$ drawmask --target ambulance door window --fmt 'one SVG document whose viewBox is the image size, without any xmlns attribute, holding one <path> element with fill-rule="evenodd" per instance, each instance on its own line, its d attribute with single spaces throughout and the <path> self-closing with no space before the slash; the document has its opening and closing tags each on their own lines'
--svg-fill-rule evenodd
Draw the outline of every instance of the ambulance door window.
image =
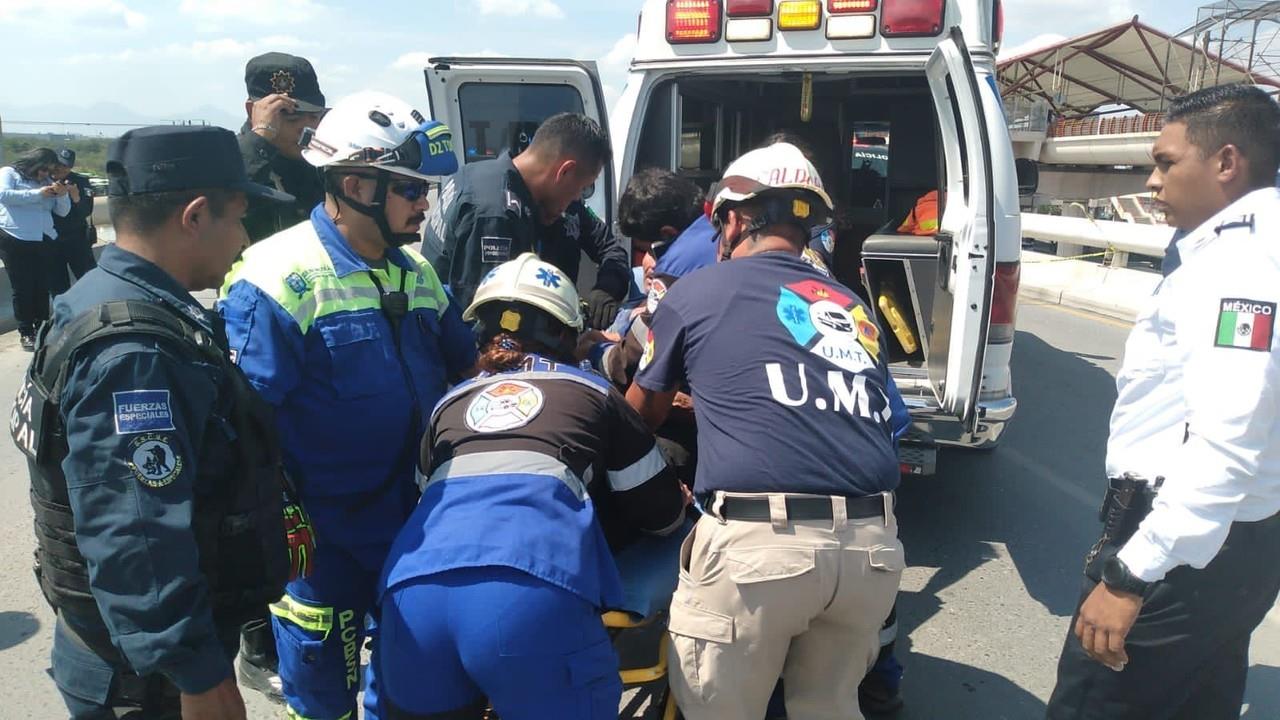
<svg viewBox="0 0 1280 720">
<path fill-rule="evenodd" d="M 495 158 L 505 150 L 509 150 L 514 157 L 526 148 L 539 125 L 550 116 L 562 112 L 583 113 L 583 100 L 577 88 L 561 84 L 487 83 L 465 83 L 458 88 L 458 100 L 462 127 L 464 158 L 466 163 Z"/>
<path fill-rule="evenodd" d="M 722 166 L 721 130 L 723 110 L 720 104 L 680 94 L 680 148 L 677 171 L 704 185 L 719 176 Z"/>
<path fill-rule="evenodd" d="M 850 205 L 855 208 L 882 210 L 887 206 L 888 181 L 891 153 L 890 124 L 885 122 L 855 122 L 852 127 L 851 148 L 851 162 Z"/>
</svg>

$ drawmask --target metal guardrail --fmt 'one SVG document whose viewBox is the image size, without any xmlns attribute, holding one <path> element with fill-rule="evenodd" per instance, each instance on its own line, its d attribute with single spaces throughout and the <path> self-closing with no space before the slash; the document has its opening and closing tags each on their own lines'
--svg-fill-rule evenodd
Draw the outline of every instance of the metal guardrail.
<svg viewBox="0 0 1280 720">
<path fill-rule="evenodd" d="M 1032 213 L 1022 213 L 1021 218 L 1022 237 L 1069 246 L 1098 249 L 1113 252 L 1110 264 L 1114 267 L 1123 267 L 1128 263 L 1127 253 L 1134 253 L 1162 258 L 1173 232 L 1170 227 L 1162 225 L 1149 225 Z"/>
</svg>

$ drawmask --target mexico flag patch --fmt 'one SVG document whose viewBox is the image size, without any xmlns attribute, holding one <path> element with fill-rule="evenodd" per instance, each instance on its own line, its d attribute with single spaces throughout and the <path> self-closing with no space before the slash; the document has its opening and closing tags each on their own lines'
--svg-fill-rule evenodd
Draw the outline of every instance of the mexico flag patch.
<svg viewBox="0 0 1280 720">
<path fill-rule="evenodd" d="M 1215 346 L 1219 347 L 1255 350 L 1267 352 L 1271 349 L 1277 304 L 1246 299 L 1221 299 Z"/>
</svg>

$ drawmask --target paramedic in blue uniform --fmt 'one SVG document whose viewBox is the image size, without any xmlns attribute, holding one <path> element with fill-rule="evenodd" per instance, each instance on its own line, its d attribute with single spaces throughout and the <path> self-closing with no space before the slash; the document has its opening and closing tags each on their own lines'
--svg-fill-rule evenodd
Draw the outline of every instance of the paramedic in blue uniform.
<svg viewBox="0 0 1280 720">
<path fill-rule="evenodd" d="M 270 427 L 269 415 L 259 415 L 260 424 L 245 423 L 257 398 L 228 361 L 222 323 L 190 294 L 217 285 L 248 240 L 241 224 L 249 195 L 288 200 L 285 194 L 248 182 L 233 133 L 220 128 L 165 127 L 133 129 L 110 144 L 106 165 L 111 217 L 117 240 L 103 252 L 99 266 L 58 299 L 11 420 L 16 441 L 30 457 L 37 540 L 37 572 L 44 594 L 57 611 L 51 673 L 73 720 L 101 720 L 130 709 L 146 718 L 246 718 L 232 672 L 240 623 L 280 593 L 288 574 L 277 447 L 260 429 Z M 171 331 L 161 337 L 138 328 L 143 313 L 159 316 Z M 32 411 L 42 406 L 37 387 L 46 388 L 50 404 L 37 418 Z M 224 524 L 233 517 L 248 534 L 229 535 Z M 239 433 L 253 438 L 231 442 Z"/>
<path fill-rule="evenodd" d="M 380 588 L 381 622 L 376 661 L 383 717 L 391 719 L 480 718 L 486 698 L 505 720 L 615 720 L 621 693 L 617 661 L 599 615 L 604 609 L 622 607 L 622 585 L 607 536 L 627 537 L 630 530 L 669 535 L 683 524 L 685 497 L 640 417 L 605 379 L 572 365 L 572 355 L 583 321 L 575 288 L 561 270 L 529 253 L 497 267 L 481 284 L 464 318 L 476 322 L 482 347 L 480 376 L 453 389 L 435 408 L 421 450 L 422 500 L 392 548 Z"/>
<path fill-rule="evenodd" d="M 878 329 L 858 296 L 799 258 L 815 227 L 830 221 L 831 203 L 812 164 L 793 145 L 781 143 L 747 153 L 728 167 L 713 204 L 713 218 L 722 231 L 720 263 L 688 275 L 667 293 L 654 314 L 644 358 L 627 398 L 653 428 L 663 423 L 678 387 L 690 385 L 698 429 L 698 467 L 695 493 L 705 513 L 683 547 L 680 583 L 670 608 L 671 686 L 683 714 L 690 720 L 763 717 L 778 677 L 785 679 L 787 715 L 794 720 L 859 717 L 857 687 L 879 652 L 878 632 L 892 607 L 904 562 L 891 497 L 900 477 L 893 436 L 906 420 L 890 401 L 891 384 Z"/>
<path fill-rule="evenodd" d="M 330 720 L 355 713 L 360 681 L 360 653 L 377 580 L 391 542 L 417 500 L 413 463 L 428 414 L 449 385 L 472 371 L 476 353 L 474 337 L 428 263 L 410 247 L 427 208 L 427 193 L 438 178 L 457 168 L 448 127 L 425 118 L 406 102 L 382 93 L 364 92 L 342 99 L 322 120 L 302 153 L 323 174 L 327 197 L 307 221 L 252 245 L 229 277 L 219 309 L 226 320 L 231 349 L 250 381 L 275 408 L 287 464 L 296 477 L 319 542 L 311 576 L 290 583 L 285 596 L 271 607 L 284 697 L 292 717 Z"/>
<path fill-rule="evenodd" d="M 1117 382 L 1118 396 L 1112 413 L 1106 460 L 1108 477 L 1163 478 L 1148 513 L 1133 530 L 1104 540 L 1087 563 L 1084 590 L 1059 662 L 1057 685 L 1048 707 L 1048 718 L 1098 720 L 1164 718 L 1218 720 L 1240 717 L 1252 633 L 1274 606 L 1280 589 L 1280 382 L 1280 354 L 1274 325 L 1280 301 L 1280 192 L 1272 184 L 1280 159 L 1280 106 L 1261 90 L 1246 85 L 1204 89 L 1173 101 L 1152 153 L 1156 165 L 1147 183 L 1172 226 L 1186 233 L 1177 246 L 1181 262 L 1163 281 L 1131 331 Z"/>
<path fill-rule="evenodd" d="M 611 323 L 632 281 L 626 252 L 605 223 L 583 204 L 581 197 L 609 167 L 610 150 L 608 136 L 594 120 L 582 114 L 560 113 L 541 123 L 527 149 L 517 155 L 505 150 L 497 159 L 466 164 L 442 189 L 440 202 L 428 218 L 422 245 L 423 253 L 463 307 L 469 304 L 479 282 L 493 267 L 529 251 L 557 267 L 576 285 L 581 254 L 597 264 L 596 286 L 587 293 L 589 327 L 604 329 Z"/>
</svg>

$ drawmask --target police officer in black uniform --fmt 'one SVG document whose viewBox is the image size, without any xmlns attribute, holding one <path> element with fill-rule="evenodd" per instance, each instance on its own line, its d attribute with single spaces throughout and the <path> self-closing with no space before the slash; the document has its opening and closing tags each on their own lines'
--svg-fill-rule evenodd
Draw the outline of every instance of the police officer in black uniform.
<svg viewBox="0 0 1280 720">
<path fill-rule="evenodd" d="M 491 269 L 528 251 L 555 265 L 576 284 L 582 252 L 598 265 L 596 287 L 587 293 L 589 326 L 606 329 L 614 320 L 621 300 L 627 295 L 632 277 L 626 252 L 605 223 L 584 205 L 580 198 L 606 168 L 611 153 L 607 136 L 595 121 L 581 114 L 561 113 L 550 117 L 537 129 L 528 148 L 516 155 L 508 150 L 494 160 L 471 163 L 459 170 L 442 188 L 440 200 L 431 211 L 424 230 L 423 253 L 461 305 L 468 306 L 481 280 Z"/>
<path fill-rule="evenodd" d="M 52 169 L 51 174 L 54 180 L 76 187 L 77 195 L 73 198 L 71 210 L 66 216 L 53 215 L 54 227 L 57 232 L 51 262 L 52 277 L 50 283 L 50 293 L 55 296 L 66 291 L 70 284 L 69 271 L 78 280 L 96 265 L 92 249 L 97 236 L 90 221 L 94 206 L 92 189 L 87 177 L 72 170 L 76 162 L 76 152 L 69 148 L 64 148 L 57 151 L 59 166 Z"/>
<path fill-rule="evenodd" d="M 304 131 L 316 127 L 326 110 L 325 100 L 312 65 L 304 58 L 283 53 L 272 52 L 254 57 L 246 65 L 245 79 L 248 95 L 245 105 L 247 120 L 237 136 L 250 181 L 267 185 L 294 196 L 295 200 L 283 202 L 250 198 L 250 208 L 243 221 L 252 243 L 309 219 L 311 210 L 324 199 L 323 187 L 317 170 L 302 159 L 299 142 Z"/>
<path fill-rule="evenodd" d="M 217 287 L 247 240 L 241 222 L 250 194 L 269 199 L 289 199 L 279 192 L 247 181 L 232 132 L 214 127 L 148 127 L 128 132 L 110 146 L 107 163 L 111 214 L 118 241 L 104 251 L 99 266 L 56 301 L 53 319 L 42 328 L 34 358 L 11 415 L 11 435 L 29 460 L 37 542 L 36 573 L 46 598 L 57 611 L 51 673 L 74 720 L 116 718 L 114 708 L 137 708 L 131 715 L 143 718 L 245 718 L 245 709 L 231 672 L 240 624 L 282 593 L 291 561 L 284 526 L 280 464 L 269 412 L 228 358 L 222 322 L 193 298 L 190 291 Z"/>
</svg>

